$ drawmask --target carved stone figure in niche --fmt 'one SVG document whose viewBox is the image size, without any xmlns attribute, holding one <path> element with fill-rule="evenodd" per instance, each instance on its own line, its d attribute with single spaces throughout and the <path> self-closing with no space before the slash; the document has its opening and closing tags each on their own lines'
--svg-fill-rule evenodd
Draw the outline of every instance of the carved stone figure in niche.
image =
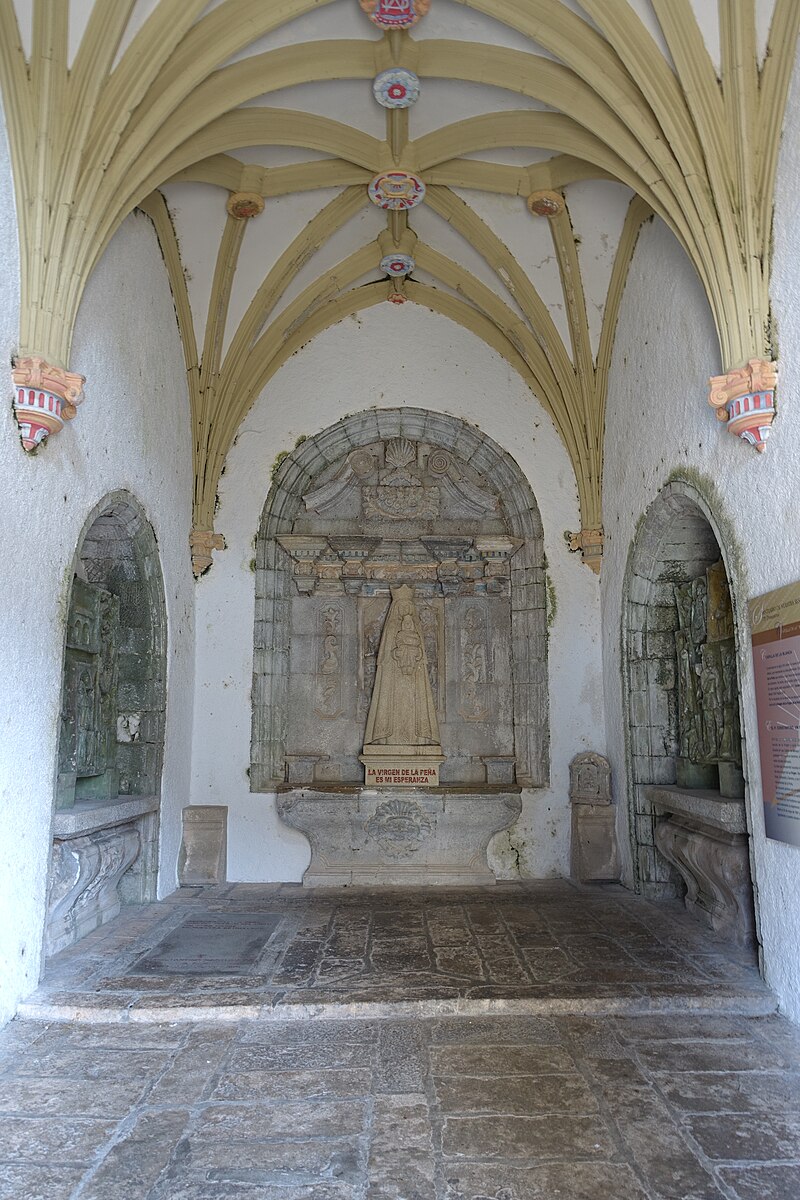
<svg viewBox="0 0 800 1200">
<path fill-rule="evenodd" d="M 703 745 L 702 750 L 704 758 L 713 761 L 718 761 L 721 756 L 721 725 L 724 718 L 719 685 L 720 662 L 712 646 L 704 645 L 701 652 L 700 685 L 702 704 Z"/>
<path fill-rule="evenodd" d="M 386 622 L 379 650 L 375 684 L 365 737 L 365 752 L 369 746 L 406 747 L 439 746 L 439 728 L 427 668 L 423 638 L 415 608 L 412 588 L 404 585 L 393 591 L 393 600 Z"/>
<path fill-rule="evenodd" d="M 709 568 L 707 575 L 674 588 L 679 627 L 675 635 L 677 667 L 678 720 L 678 782 L 683 786 L 716 786 L 715 781 L 702 769 L 719 767 L 721 791 L 730 795 L 742 794 L 740 725 L 732 607 L 724 565 L 720 562 Z"/>
</svg>

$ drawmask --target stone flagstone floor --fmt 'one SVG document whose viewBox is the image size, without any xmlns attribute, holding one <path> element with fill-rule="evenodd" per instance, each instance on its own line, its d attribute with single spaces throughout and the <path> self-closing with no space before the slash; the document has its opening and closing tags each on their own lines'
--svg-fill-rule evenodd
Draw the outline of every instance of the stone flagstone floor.
<svg viewBox="0 0 800 1200">
<path fill-rule="evenodd" d="M 300 888 L 243 886 L 183 891 L 158 905 L 133 910 L 52 961 L 42 989 L 0 1035 L 0 1200 L 794 1200 L 800 1197 L 800 1030 L 779 1017 L 748 953 L 732 951 L 692 923 L 677 905 L 652 905 L 618 889 L 582 889 L 558 883 L 500 886 L 488 893 L 303 893 Z"/>
<path fill-rule="evenodd" d="M 691 920 L 679 904 L 652 904 L 620 888 L 579 888 L 563 880 L 524 884 L 502 884 L 489 890 L 304 891 L 299 885 L 246 885 L 180 890 L 160 904 L 126 909 L 120 918 L 52 959 L 42 987 L 21 1009 L 22 1015 L 44 1018 L 150 1019 L 297 1018 L 308 1016 L 437 1016 L 443 1013 L 638 1013 L 681 1009 L 758 1015 L 774 1011 L 775 999 L 761 982 L 752 952 L 733 949 Z M 257 934 L 261 921 L 262 947 L 242 974 L 240 949 Z M 207 946 L 208 962 L 192 965 L 191 953 L 199 941 Z M 248 926 L 231 953 L 231 921 Z"/>
<path fill-rule="evenodd" d="M 456 1017 L 422 1020 L 103 1024 L 15 1022 L 0 1036 L 0 1197 L 11 1200 L 611 1200 L 795 1200 L 800 1194 L 800 1035 L 782 1019 L 680 1015 L 651 1017 Z"/>
</svg>

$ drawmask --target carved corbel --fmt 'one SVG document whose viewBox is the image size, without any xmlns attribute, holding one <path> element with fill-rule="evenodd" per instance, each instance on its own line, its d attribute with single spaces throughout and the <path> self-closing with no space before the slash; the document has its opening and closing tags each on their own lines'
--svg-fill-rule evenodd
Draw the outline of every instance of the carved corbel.
<svg viewBox="0 0 800 1200">
<path fill-rule="evenodd" d="M 777 363 L 762 359 L 752 359 L 743 367 L 732 370 L 723 375 L 710 377 L 709 403 L 715 409 L 718 420 L 727 423 L 728 430 L 751 445 L 759 452 L 764 452 L 775 415 L 775 390 L 777 382 Z"/>
<path fill-rule="evenodd" d="M 31 453 L 46 441 L 49 436 L 60 431 L 66 421 L 73 418 L 82 399 L 82 390 L 85 380 L 83 376 L 49 364 L 40 355 L 15 359 L 12 369 L 12 377 L 16 392 L 14 410 L 20 433 L 23 448 Z"/>
<path fill-rule="evenodd" d="M 221 550 L 225 548 L 224 536 L 211 530 L 203 530 L 193 529 L 190 534 L 189 541 L 191 552 L 193 574 L 197 579 L 210 568 L 213 562 L 212 551 Z"/>
<path fill-rule="evenodd" d="M 583 529 L 575 533 L 566 532 L 565 537 L 571 552 L 581 552 L 583 562 L 599 575 L 602 562 L 604 542 L 604 534 L 602 528 Z"/>
</svg>

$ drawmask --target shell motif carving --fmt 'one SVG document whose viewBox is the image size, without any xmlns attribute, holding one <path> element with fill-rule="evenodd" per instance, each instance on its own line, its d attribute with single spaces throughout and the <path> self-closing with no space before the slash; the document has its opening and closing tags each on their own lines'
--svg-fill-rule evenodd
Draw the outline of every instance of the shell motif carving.
<svg viewBox="0 0 800 1200">
<path fill-rule="evenodd" d="M 416 445 L 405 437 L 398 437 L 390 440 L 386 446 L 385 455 L 386 463 L 398 470 L 404 470 L 416 457 Z"/>
</svg>

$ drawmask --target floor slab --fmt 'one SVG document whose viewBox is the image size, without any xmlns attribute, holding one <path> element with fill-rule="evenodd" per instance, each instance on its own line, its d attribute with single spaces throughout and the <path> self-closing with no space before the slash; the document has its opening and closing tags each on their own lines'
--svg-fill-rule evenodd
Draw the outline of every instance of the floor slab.
<svg viewBox="0 0 800 1200">
<path fill-rule="evenodd" d="M 678 904 L 655 904 L 615 886 L 590 888 L 554 881 L 498 884 L 492 891 L 455 889 L 305 891 L 298 885 L 236 885 L 182 889 L 158 904 L 129 908 L 116 920 L 50 960 L 43 984 L 19 1010 L 25 1017 L 52 1020 L 151 1022 L 406 1017 L 586 1014 L 639 1015 L 664 1012 L 767 1014 L 775 1009 L 775 999 L 761 981 L 753 953 L 732 946 L 695 923 Z"/>
<path fill-rule="evenodd" d="M 0 1034 L 0 1200 L 401 1200 L 788 1200 L 796 1195 L 800 1171 L 800 1031 L 779 1017 L 673 1015 L 660 1017 L 451 1017 L 427 1020 L 242 1022 L 160 1025 L 16 1021 Z"/>
</svg>

